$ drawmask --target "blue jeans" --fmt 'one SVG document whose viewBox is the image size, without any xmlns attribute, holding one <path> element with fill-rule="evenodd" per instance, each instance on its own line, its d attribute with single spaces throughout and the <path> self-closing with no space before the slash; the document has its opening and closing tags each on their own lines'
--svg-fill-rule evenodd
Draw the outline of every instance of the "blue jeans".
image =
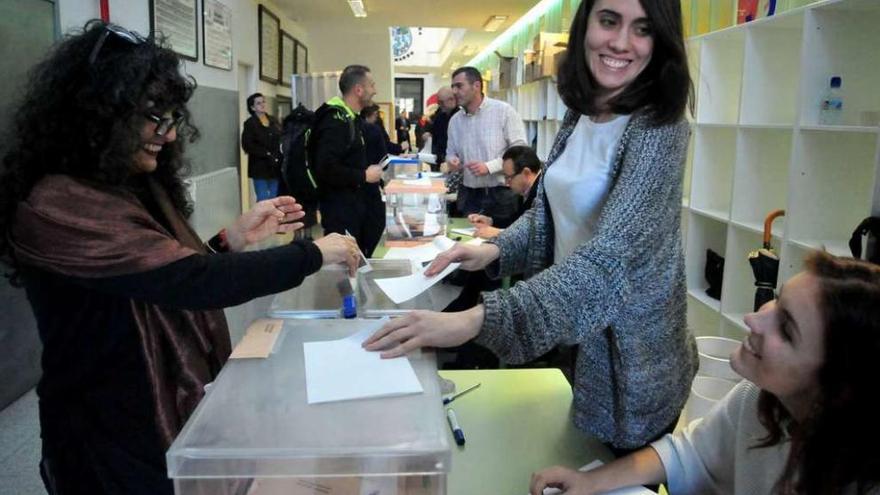
<svg viewBox="0 0 880 495">
<path fill-rule="evenodd" d="M 256 198 L 257 202 L 268 199 L 275 198 L 277 195 L 279 183 L 277 179 L 260 179 L 254 178 L 253 180 Z"/>
</svg>

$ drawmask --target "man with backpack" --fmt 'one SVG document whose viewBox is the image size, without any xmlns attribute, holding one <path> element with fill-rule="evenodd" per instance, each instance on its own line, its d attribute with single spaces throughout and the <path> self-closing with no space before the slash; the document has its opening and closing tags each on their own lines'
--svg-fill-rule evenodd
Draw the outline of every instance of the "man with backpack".
<svg viewBox="0 0 880 495">
<path fill-rule="evenodd" d="M 351 65 L 344 69 L 339 80 L 339 87 L 343 97 L 334 97 L 318 108 L 308 141 L 309 162 L 317 187 L 322 225 L 325 235 L 333 232 L 343 234 L 347 232 L 354 236 L 364 254 L 369 257 L 376 245 L 368 239 L 378 239 L 384 229 L 384 209 L 379 184 L 382 174 L 381 165 L 367 163 L 362 123 L 359 113 L 363 108 L 372 104 L 372 98 L 376 94 L 375 83 L 369 68 L 361 65 Z"/>
</svg>

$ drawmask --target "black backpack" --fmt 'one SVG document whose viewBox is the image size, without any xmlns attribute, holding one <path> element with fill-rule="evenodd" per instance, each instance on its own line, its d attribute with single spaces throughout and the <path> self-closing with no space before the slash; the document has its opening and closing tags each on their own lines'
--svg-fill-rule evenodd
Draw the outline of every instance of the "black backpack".
<svg viewBox="0 0 880 495">
<path fill-rule="evenodd" d="M 315 113 L 307 109 L 300 103 L 284 120 L 282 126 L 282 150 L 283 156 L 281 174 L 287 192 L 293 196 L 301 203 L 305 202 L 318 201 L 317 184 L 310 168 L 307 150 L 308 140 L 315 117 Z"/>
<path fill-rule="evenodd" d="M 299 203 L 314 202 L 318 201 L 318 185 L 311 162 L 311 151 L 309 147 L 309 140 L 312 131 L 319 118 L 323 117 L 328 111 L 336 111 L 335 107 L 324 105 L 317 112 L 313 112 L 307 109 L 300 103 L 283 121 L 282 130 L 282 149 L 283 157 L 281 174 L 288 193 L 295 197 Z M 355 141 L 355 126 L 353 120 L 348 120 L 350 133 L 349 146 Z"/>
</svg>

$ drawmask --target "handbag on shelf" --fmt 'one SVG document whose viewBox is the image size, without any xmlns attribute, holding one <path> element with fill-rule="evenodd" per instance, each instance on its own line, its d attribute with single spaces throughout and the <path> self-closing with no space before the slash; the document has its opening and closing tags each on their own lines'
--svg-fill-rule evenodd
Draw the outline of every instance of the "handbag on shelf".
<svg viewBox="0 0 880 495">
<path fill-rule="evenodd" d="M 704 271 L 704 275 L 709 285 L 705 292 L 710 297 L 720 301 L 725 259 L 710 248 L 706 250 L 706 262 Z"/>
<path fill-rule="evenodd" d="M 861 259 L 880 265 L 880 250 L 877 245 L 880 240 L 880 217 L 867 217 L 855 229 L 849 241 L 849 248 L 854 258 Z"/>
</svg>

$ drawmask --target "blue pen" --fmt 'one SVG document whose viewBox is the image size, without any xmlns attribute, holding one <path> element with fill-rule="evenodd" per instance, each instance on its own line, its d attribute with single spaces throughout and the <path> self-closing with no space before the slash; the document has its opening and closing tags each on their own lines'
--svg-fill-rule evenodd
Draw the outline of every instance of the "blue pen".
<svg viewBox="0 0 880 495">
<path fill-rule="evenodd" d="M 447 409 L 447 419 L 453 434 L 455 441 L 457 445 L 461 446 L 465 444 L 465 439 L 464 434 L 459 424 L 458 424 L 456 416 L 453 409 L 449 408 L 451 409 Z"/>
</svg>

